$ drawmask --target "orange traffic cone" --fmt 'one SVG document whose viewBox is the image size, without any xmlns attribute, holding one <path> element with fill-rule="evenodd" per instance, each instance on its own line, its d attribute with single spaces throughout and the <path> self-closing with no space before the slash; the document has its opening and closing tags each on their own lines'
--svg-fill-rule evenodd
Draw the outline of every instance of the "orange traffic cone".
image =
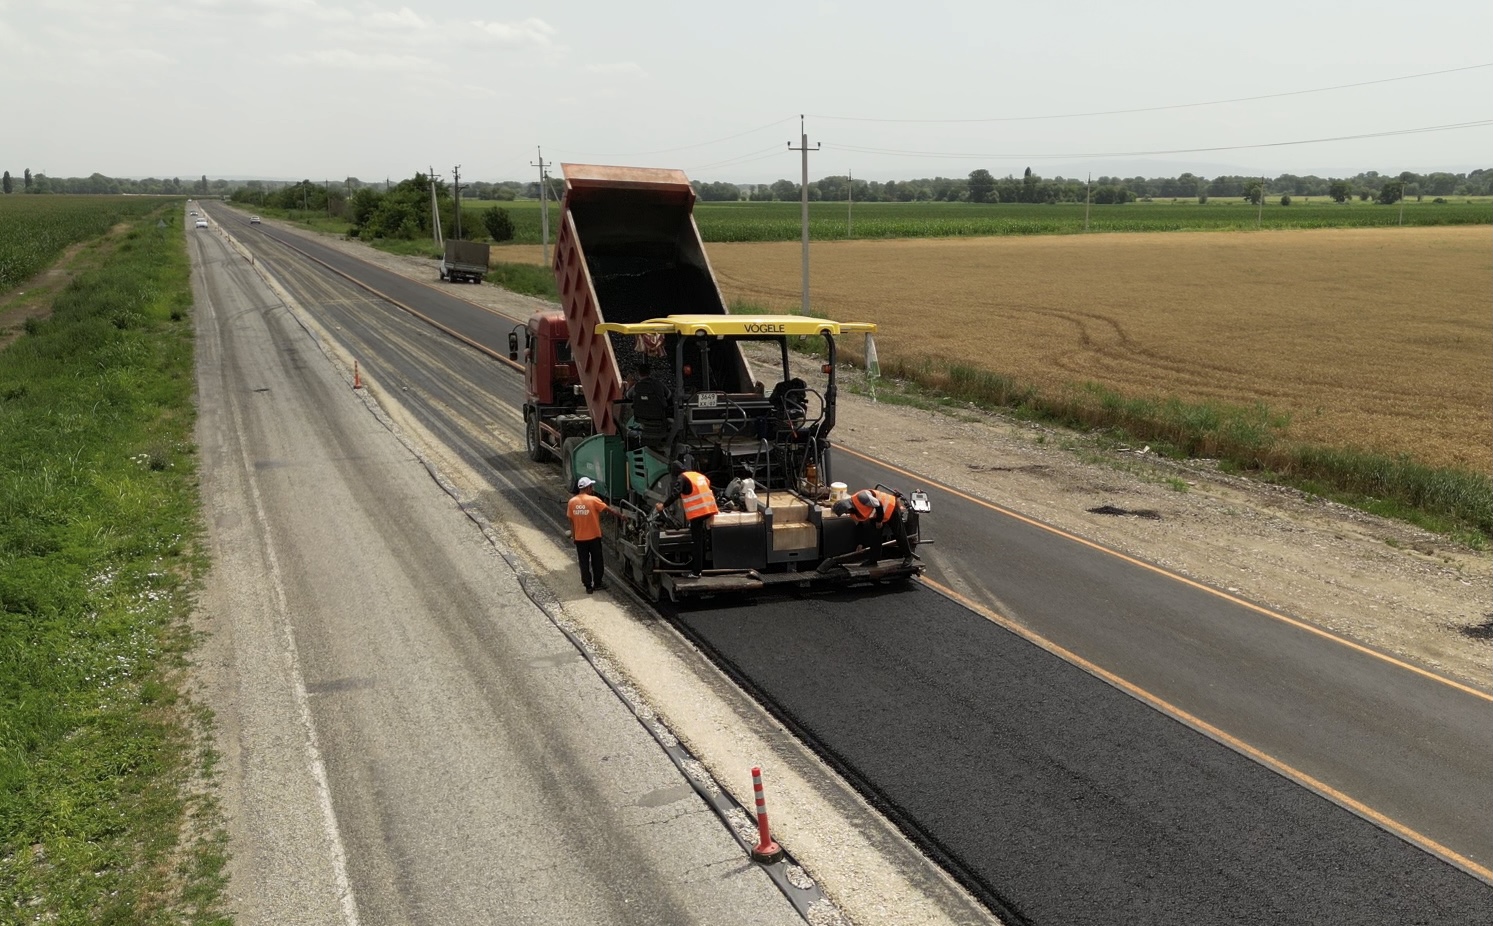
<svg viewBox="0 0 1493 926">
<path fill-rule="evenodd" d="M 765 864 L 771 864 L 781 860 L 784 854 L 782 848 L 771 838 L 760 767 L 753 767 L 752 769 L 759 838 L 758 845 L 751 850 L 750 855 L 755 861 Z"/>
</svg>

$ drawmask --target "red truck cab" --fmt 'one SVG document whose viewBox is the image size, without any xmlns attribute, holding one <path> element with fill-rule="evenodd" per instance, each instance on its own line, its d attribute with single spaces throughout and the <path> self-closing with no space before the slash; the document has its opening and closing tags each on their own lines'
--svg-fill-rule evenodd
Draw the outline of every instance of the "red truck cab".
<svg viewBox="0 0 1493 926">
<path fill-rule="evenodd" d="M 540 405 L 579 405 L 581 398 L 574 389 L 579 383 L 575 360 L 569 344 L 566 320 L 562 312 L 556 311 L 535 314 L 522 329 L 524 341 L 520 360 L 525 364 L 526 389 L 529 400 Z M 520 361 L 518 340 L 520 331 L 516 329 L 510 336 L 510 358 Z"/>
</svg>

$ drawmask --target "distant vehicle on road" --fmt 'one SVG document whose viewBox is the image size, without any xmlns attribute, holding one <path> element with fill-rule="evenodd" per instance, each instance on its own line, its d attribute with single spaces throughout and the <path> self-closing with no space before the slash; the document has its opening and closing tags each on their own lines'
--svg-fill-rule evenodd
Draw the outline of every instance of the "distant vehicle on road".
<svg viewBox="0 0 1493 926">
<path fill-rule="evenodd" d="M 209 224 L 205 218 L 198 218 L 195 223 L 195 227 L 200 229 L 203 228 L 208 228 Z"/>
<path fill-rule="evenodd" d="M 258 215 L 254 215 L 250 217 L 250 224 L 261 224 L 261 219 Z"/>
</svg>

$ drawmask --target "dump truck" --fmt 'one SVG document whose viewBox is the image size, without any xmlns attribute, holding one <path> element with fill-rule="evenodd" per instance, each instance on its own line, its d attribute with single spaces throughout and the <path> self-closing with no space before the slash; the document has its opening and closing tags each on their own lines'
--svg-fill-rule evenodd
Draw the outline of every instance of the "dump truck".
<svg viewBox="0 0 1493 926">
<path fill-rule="evenodd" d="M 855 521 L 832 510 L 837 493 L 829 438 L 836 422 L 838 338 L 874 334 L 875 325 L 789 315 L 732 315 L 720 294 L 693 217 L 694 190 L 682 171 L 563 163 L 565 191 L 553 264 L 562 307 L 538 312 L 509 334 L 509 357 L 525 367 L 525 444 L 530 459 L 560 463 L 567 492 L 585 475 L 618 516 L 604 522 L 604 546 L 629 582 L 654 600 L 907 579 L 922 573 L 921 561 L 888 551 L 890 559 L 868 566 Z M 692 540 L 681 511 L 656 512 L 655 507 L 672 492 L 674 460 L 709 477 L 720 509 L 710 524 L 705 569 L 691 576 Z M 928 510 L 926 493 L 915 492 L 900 504 L 910 545 L 920 542 L 919 517 Z M 814 383 L 795 375 L 791 360 L 810 347 L 817 352 Z"/>
<path fill-rule="evenodd" d="M 440 263 L 440 279 L 444 281 L 481 283 L 489 268 L 489 245 L 484 243 L 460 240 L 446 240 L 443 257 Z"/>
</svg>

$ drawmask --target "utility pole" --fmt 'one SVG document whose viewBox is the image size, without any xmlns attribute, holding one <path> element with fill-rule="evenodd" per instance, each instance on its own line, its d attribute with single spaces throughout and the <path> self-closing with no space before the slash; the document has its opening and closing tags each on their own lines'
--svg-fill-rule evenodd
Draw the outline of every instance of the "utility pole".
<svg viewBox="0 0 1493 926">
<path fill-rule="evenodd" d="M 1085 217 L 1085 224 L 1084 229 L 1087 234 L 1089 228 L 1089 220 L 1092 180 L 1092 175 L 1090 171 L 1086 184 Z"/>
<path fill-rule="evenodd" d="M 1257 220 L 1257 228 L 1261 227 L 1263 212 L 1263 207 L 1265 196 L 1265 176 L 1262 175 L 1259 193 L 1259 198 Z"/>
<path fill-rule="evenodd" d="M 847 220 L 847 238 L 853 236 L 853 170 L 847 170 L 848 182 L 848 197 Z"/>
<path fill-rule="evenodd" d="M 431 200 L 433 239 L 435 247 L 443 249 L 444 245 L 437 203 L 436 184 L 437 177 L 431 165 L 429 169 L 429 180 Z"/>
<path fill-rule="evenodd" d="M 453 189 L 455 209 L 455 236 L 457 240 L 462 240 L 462 221 L 460 197 L 460 165 L 456 165 L 453 169 Z"/>
<path fill-rule="evenodd" d="M 823 143 L 817 143 L 813 149 L 809 148 L 803 122 L 805 117 L 801 113 L 801 147 L 795 148 L 788 142 L 788 150 L 802 152 L 801 194 L 802 279 L 802 313 L 809 316 L 810 298 L 809 269 L 809 224 L 807 183 L 808 185 L 808 153 L 812 150 L 818 151 Z"/>
<path fill-rule="evenodd" d="M 329 179 L 324 179 L 324 195 L 326 199 L 327 211 L 328 218 L 332 217 L 331 203 L 329 189 Z"/>
<path fill-rule="evenodd" d="M 537 166 L 539 170 L 540 182 L 541 223 L 542 239 L 542 259 L 545 266 L 549 266 L 548 247 L 549 230 L 548 225 L 548 187 L 546 171 L 547 164 L 542 157 L 542 146 L 536 146 L 538 157 L 538 162 L 531 162 L 531 166 Z"/>
</svg>

